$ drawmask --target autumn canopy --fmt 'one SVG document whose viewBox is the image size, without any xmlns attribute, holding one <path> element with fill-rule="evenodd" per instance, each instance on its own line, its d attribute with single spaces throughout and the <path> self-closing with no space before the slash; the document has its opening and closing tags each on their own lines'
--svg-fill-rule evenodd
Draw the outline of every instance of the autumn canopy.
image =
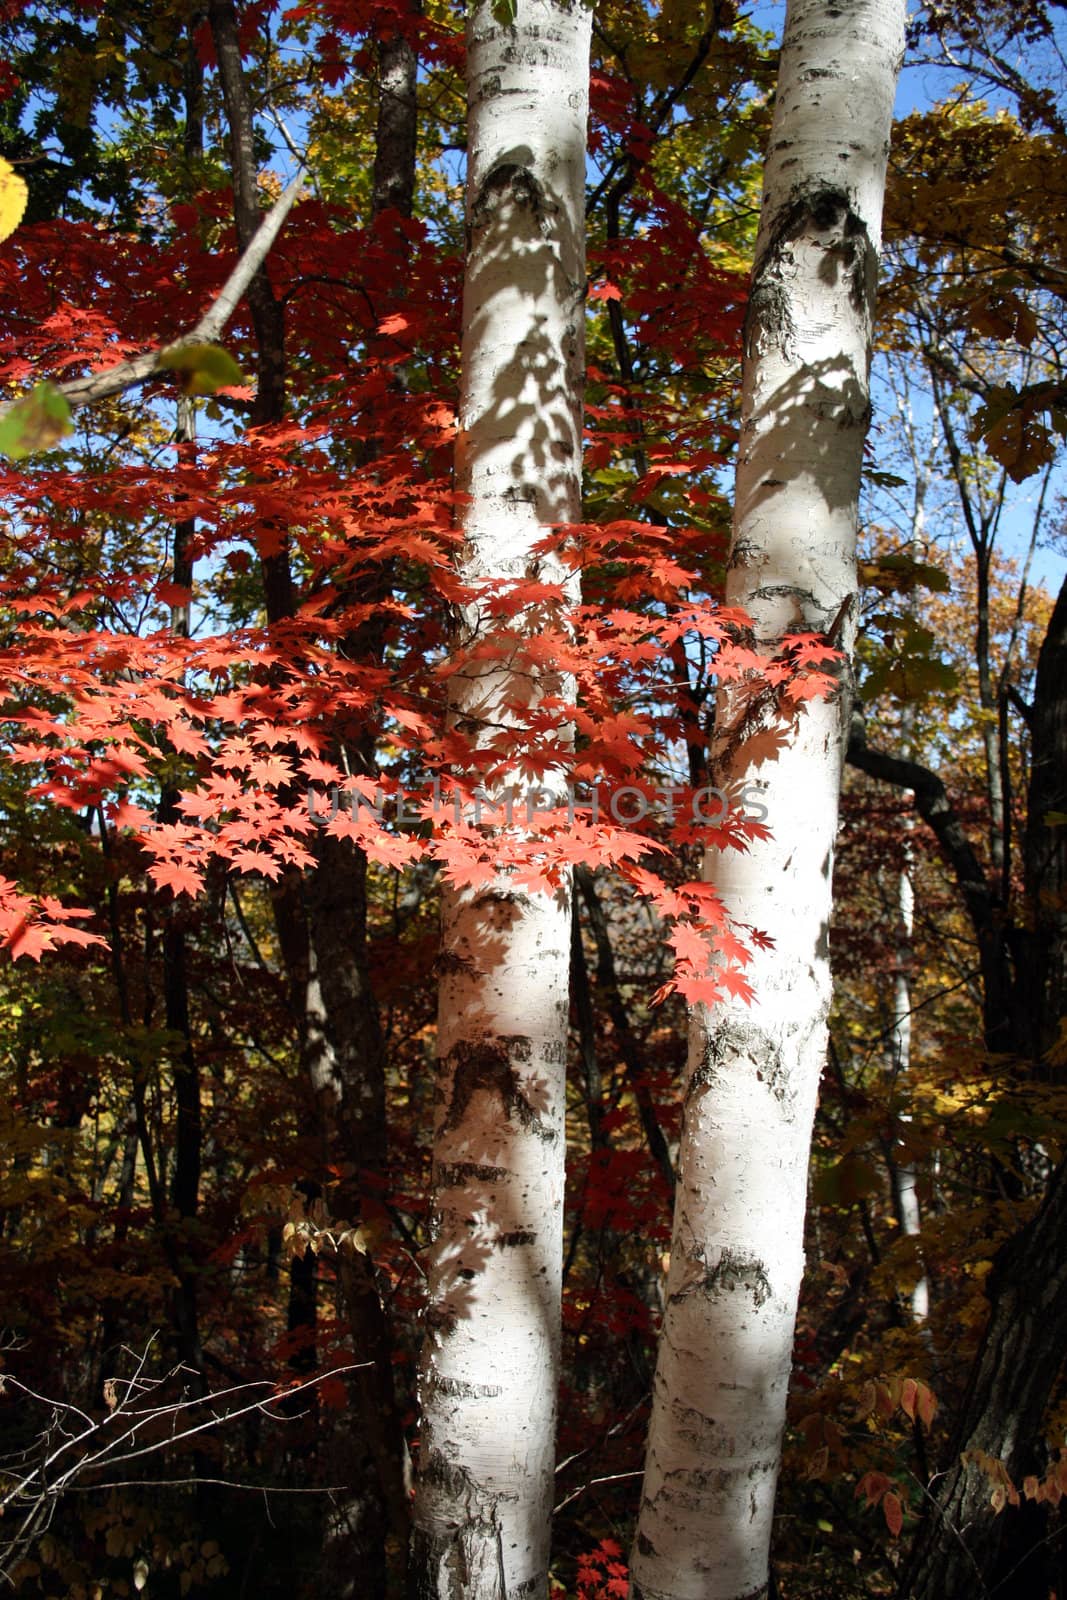
<svg viewBox="0 0 1067 1600">
<path fill-rule="evenodd" d="M 1067 113 L 1059 0 L 933 0 L 908 19 L 902 0 L 799 0 L 751 9 L 730 0 L 422 0 L 0 0 L 0 1573 L 13 1595 L 402 1600 L 1067 1599 L 1067 1082 L 1067 612 L 1061 447 L 1067 432 Z"/>
</svg>

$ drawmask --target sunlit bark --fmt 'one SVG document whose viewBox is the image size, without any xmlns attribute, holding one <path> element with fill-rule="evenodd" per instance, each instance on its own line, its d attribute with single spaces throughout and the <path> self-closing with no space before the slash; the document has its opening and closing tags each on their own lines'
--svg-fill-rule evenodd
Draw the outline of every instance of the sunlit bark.
<svg viewBox="0 0 1067 1600">
<path fill-rule="evenodd" d="M 773 936 L 774 949 L 756 952 L 749 973 L 757 999 L 693 1011 L 672 1250 L 641 1511 L 632 1564 L 634 1595 L 647 1600 L 752 1600 L 767 1593 L 769 1545 L 800 1279 L 810 1133 L 825 1048 L 830 986 L 828 945 L 833 849 L 849 699 L 847 660 L 855 629 L 857 494 L 869 413 L 868 366 L 890 117 L 903 44 L 903 0 L 859 0 L 845 8 L 826 0 L 790 0 L 746 330 L 742 428 L 726 598 L 751 616 L 756 647 L 772 655 L 794 634 L 819 634 L 846 654 L 839 695 L 790 707 L 755 683 L 720 695 L 712 753 L 716 783 L 759 785 L 775 836 L 746 853 L 708 851 L 704 870 L 735 919 Z"/>
<path fill-rule="evenodd" d="M 420 1595 L 439 1600 L 509 1600 L 546 1595 L 558 1372 L 564 1178 L 564 1100 L 570 952 L 570 889 L 530 893 L 501 872 L 489 885 L 444 893 L 434 1174 L 435 1229 L 420 1390 L 422 1413 L 414 1556 Z M 559 560 L 534 553 L 548 525 L 577 520 L 580 509 L 584 288 L 584 191 L 590 10 L 550 0 L 520 0 L 513 24 L 503 25 L 490 3 L 475 6 L 468 22 L 468 230 L 457 478 L 467 497 L 460 574 L 467 583 L 533 576 L 568 586 Z M 549 694 L 567 697 L 568 682 L 523 660 L 522 637 L 539 627 L 531 608 L 491 657 L 466 651 L 494 629 L 488 610 L 476 601 L 461 614 L 452 702 L 454 726 L 482 747 Z"/>
</svg>

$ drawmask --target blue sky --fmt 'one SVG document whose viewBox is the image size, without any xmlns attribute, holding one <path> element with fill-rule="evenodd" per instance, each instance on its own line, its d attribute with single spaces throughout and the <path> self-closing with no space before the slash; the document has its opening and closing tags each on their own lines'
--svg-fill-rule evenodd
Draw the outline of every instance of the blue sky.
<svg viewBox="0 0 1067 1600">
<path fill-rule="evenodd" d="M 966 79 L 962 68 L 936 66 L 906 58 L 899 84 L 895 107 L 897 118 L 928 107 L 953 94 Z M 999 546 L 1007 554 L 1021 561 L 1029 541 L 1041 481 L 1036 477 L 1018 486 L 1009 486 L 1009 499 L 1002 521 Z M 1039 52 L 1031 49 L 1029 62 L 1018 53 L 1008 64 L 1024 73 L 1038 69 L 1047 83 L 1067 87 L 1067 16 L 1053 12 L 1055 38 Z M 1043 583 L 1054 595 L 1067 573 L 1067 543 L 1061 534 L 1057 549 L 1041 548 L 1035 554 L 1031 570 L 1031 580 Z M 1052 491 L 1047 497 L 1046 527 L 1064 524 L 1063 496 L 1067 493 L 1067 452 L 1062 448 L 1053 476 Z M 786 11 L 785 0 L 758 0 L 744 12 L 780 39 Z M 875 415 L 874 445 L 877 456 L 880 418 L 884 420 L 891 403 L 884 374 L 874 371 Z M 1012 108 L 1006 96 L 985 95 L 987 103 Z"/>
</svg>

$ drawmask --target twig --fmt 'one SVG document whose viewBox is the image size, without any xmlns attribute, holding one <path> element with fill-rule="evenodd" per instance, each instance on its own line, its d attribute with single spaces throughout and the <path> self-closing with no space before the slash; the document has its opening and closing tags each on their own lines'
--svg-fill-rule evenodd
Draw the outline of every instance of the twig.
<svg viewBox="0 0 1067 1600">
<path fill-rule="evenodd" d="M 3 1375 L 5 1384 L 52 1408 L 57 1429 L 62 1413 L 73 1413 L 90 1424 L 80 1432 L 66 1436 L 61 1444 L 49 1449 L 47 1432 L 44 1437 L 45 1451 L 30 1470 L 20 1477 L 0 1467 L 6 1477 L 15 1479 L 0 1500 L 0 1512 L 13 1503 L 31 1497 L 35 1505 L 54 1498 L 72 1487 L 76 1476 L 104 1465 L 122 1465 L 185 1441 L 224 1422 L 230 1422 L 255 1411 L 274 1417 L 267 1407 L 287 1401 L 292 1395 L 329 1377 L 346 1374 L 370 1363 L 351 1364 L 319 1373 L 282 1391 L 270 1380 L 257 1380 L 223 1389 L 216 1393 L 134 1411 L 126 1409 L 138 1388 L 149 1393 L 181 1373 L 180 1367 L 159 1379 L 139 1385 L 143 1361 L 131 1379 L 123 1381 L 127 1394 L 106 1417 L 94 1422 L 79 1409 L 64 1402 L 46 1400 L 8 1374 Z M 204 1421 L 177 1431 L 177 1420 L 183 1413 L 214 1405 L 232 1395 L 258 1388 L 268 1388 L 273 1392 L 221 1413 L 215 1411 Z M 114 1418 L 121 1423 L 117 1433 L 97 1448 L 90 1448 L 55 1478 L 51 1473 L 62 1457 L 78 1445 L 101 1433 Z M 143 1446 L 136 1442 L 141 1429 L 169 1416 L 172 1432 Z"/>
<path fill-rule="evenodd" d="M 557 1504 L 553 1509 L 553 1516 L 591 1488 L 603 1484 L 633 1479 L 643 1476 L 643 1468 L 630 1471 L 594 1478 L 579 1487 Z"/>
<path fill-rule="evenodd" d="M 308 1487 L 255 1484 L 215 1477 L 189 1476 L 181 1478 L 152 1478 L 150 1482 L 152 1490 L 159 1487 L 188 1487 L 208 1485 L 255 1493 L 296 1495 L 303 1496 L 346 1493 L 345 1487 L 338 1485 L 325 1485 Z M 105 1486 L 70 1484 L 67 1492 L 78 1493 L 99 1493 L 101 1486 L 109 1490 L 120 1488 L 145 1488 L 146 1479 L 131 1480 L 107 1480 Z"/>
</svg>

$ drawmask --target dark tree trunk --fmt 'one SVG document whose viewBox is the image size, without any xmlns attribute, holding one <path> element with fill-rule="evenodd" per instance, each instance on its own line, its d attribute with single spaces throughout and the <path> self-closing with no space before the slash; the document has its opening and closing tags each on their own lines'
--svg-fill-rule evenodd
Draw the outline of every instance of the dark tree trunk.
<svg viewBox="0 0 1067 1600">
<path fill-rule="evenodd" d="M 609 929 L 597 892 L 593 875 L 587 867 L 580 865 L 575 868 L 575 883 L 586 906 L 589 923 L 597 950 L 597 985 L 606 999 L 613 1026 L 614 1042 L 624 1062 L 631 1090 L 634 1095 L 649 1151 L 663 1178 L 669 1194 L 673 1198 L 675 1187 L 675 1174 L 667 1141 L 659 1122 L 656 1107 L 647 1081 L 645 1061 L 631 1025 L 629 1014 L 618 983 Z"/>
<path fill-rule="evenodd" d="M 323 835 L 315 842 L 316 864 L 307 875 L 287 873 L 273 896 L 275 919 L 301 1042 L 301 1053 L 325 1148 L 347 1168 L 347 1177 L 326 1196 L 340 1223 L 357 1224 L 369 1198 L 382 1203 L 386 1168 L 385 1048 L 369 971 L 366 923 L 366 857 L 348 841 Z M 358 1255 L 339 1260 L 338 1277 L 344 1313 L 351 1326 L 354 1360 L 368 1363 L 353 1378 L 358 1419 L 350 1478 L 354 1502 L 344 1509 L 325 1554 L 334 1592 L 341 1593 L 342 1567 L 359 1567 L 362 1582 L 380 1586 L 387 1535 L 391 1535 L 392 1566 L 403 1567 L 408 1521 L 402 1425 L 394 1386 L 390 1330 L 369 1257 Z M 409 42 L 398 32 L 380 45 L 381 88 L 373 196 L 374 215 L 388 207 L 410 215 L 414 184 L 416 59 Z M 233 0 L 211 0 L 208 8 L 229 128 L 238 244 L 245 249 L 260 222 L 251 106 L 242 64 Z M 250 285 L 248 296 L 257 346 L 257 396 L 251 421 L 258 427 L 282 420 L 286 403 L 285 313 L 264 267 Z M 267 621 L 282 622 L 294 614 L 296 601 L 287 530 L 273 530 L 273 554 L 261 557 Z M 307 1370 L 313 1368 L 316 1313 L 316 1260 L 310 1251 L 291 1263 L 289 1331 L 306 1330 L 311 1336 L 302 1359 Z M 365 659 L 381 650 L 380 629 L 346 648 L 351 659 Z M 354 752 L 356 770 L 371 770 L 374 735 L 364 729 Z"/>
<path fill-rule="evenodd" d="M 416 104 L 417 60 L 415 50 L 403 33 L 396 32 L 380 41 L 378 48 L 379 78 L 379 103 L 372 185 L 372 217 L 391 209 L 406 218 L 412 216 L 416 162 L 417 110 Z"/>
<path fill-rule="evenodd" d="M 1037 1215 L 1000 1250 L 987 1284 L 990 1309 L 948 1458 L 948 1473 L 934 1486 L 934 1503 L 919 1529 L 899 1590 L 904 1600 L 972 1600 L 987 1594 L 999 1600 L 1039 1600 L 1058 1590 L 1056 1542 L 1049 1535 L 1047 1505 L 1024 1501 L 993 1515 L 991 1463 L 1000 1463 L 1016 1489 L 1030 1473 L 1040 1478 L 1047 1464 L 1043 1436 L 1045 1417 L 1067 1353 L 1067 1158 L 1056 1169 Z M 1028 925 L 1004 934 L 1014 962 L 1008 1017 L 1014 1057 L 1034 1076 L 1051 1075 L 1049 1054 L 1067 1007 L 1067 830 L 1049 814 L 1067 812 L 1067 586 L 1064 582 L 1041 650 L 1031 717 L 1032 765 L 1025 849 Z"/>
</svg>

